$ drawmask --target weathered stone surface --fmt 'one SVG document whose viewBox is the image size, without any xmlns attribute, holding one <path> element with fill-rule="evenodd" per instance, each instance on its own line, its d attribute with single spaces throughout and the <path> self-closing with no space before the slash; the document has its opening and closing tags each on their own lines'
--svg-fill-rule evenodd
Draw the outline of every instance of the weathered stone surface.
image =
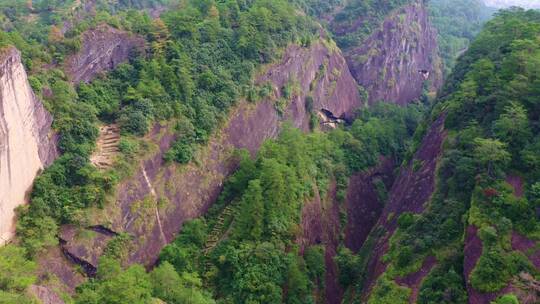
<svg viewBox="0 0 540 304">
<path fill-rule="evenodd" d="M 30 295 L 31 294 L 38 299 L 39 299 L 42 304 L 64 304 L 65 302 L 61 299 L 57 293 L 46 287 L 37 285 L 31 285 L 29 288 Z"/>
<path fill-rule="evenodd" d="M 14 232 L 14 208 L 26 202 L 27 193 L 30 189 L 37 174 L 57 157 L 56 138 L 51 132 L 52 117 L 46 110 L 43 105 L 35 96 L 27 79 L 27 75 L 21 61 L 21 56 L 19 51 L 11 46 L 0 51 L 0 244 L 10 239 Z"/>
<path fill-rule="evenodd" d="M 357 87 L 339 50 L 330 47 L 328 43 L 321 40 L 312 44 L 308 49 L 293 45 L 287 48 L 281 61 L 268 67 L 257 79 L 258 84 L 270 83 L 274 90 L 274 96 L 256 103 L 240 102 L 230 113 L 228 122 L 210 141 L 204 152 L 199 154 L 195 162 L 185 166 L 164 163 L 163 156 L 176 137 L 169 132 L 169 127 L 157 124 L 146 138 L 160 148 L 139 164 L 139 169 L 133 176 L 119 185 L 116 197 L 117 202 L 107 207 L 100 219 L 104 225 L 119 233 L 125 232 L 133 236 L 133 243 L 127 259 L 129 263 L 142 263 L 146 265 L 154 265 L 160 251 L 167 243 L 171 242 L 180 230 L 184 221 L 202 215 L 216 199 L 222 189 L 224 180 L 237 168 L 238 160 L 230 153 L 236 148 L 245 148 L 254 155 L 265 139 L 276 137 L 285 121 L 291 121 L 293 125 L 307 131 L 309 127 L 310 114 L 306 110 L 306 96 L 313 96 L 313 110 L 324 108 L 338 117 L 347 117 L 362 104 Z M 281 96 L 281 88 L 292 80 L 297 88 L 284 112 L 280 114 L 274 102 Z M 86 261 L 94 261 L 98 259 L 99 252 L 81 248 L 84 244 L 79 242 L 67 242 L 77 247 L 70 247 L 69 252 Z M 95 244 L 86 240 L 85 244 Z M 320 69 L 328 72 L 319 73 Z M 100 246 L 106 245 L 100 242 Z M 92 252 L 95 256 L 89 256 Z"/>
<path fill-rule="evenodd" d="M 362 298 L 366 300 L 371 290 L 379 276 L 386 270 L 387 264 L 382 261 L 382 257 L 387 253 L 389 246 L 389 239 L 397 228 L 397 221 L 400 215 L 406 212 L 418 214 L 424 211 L 435 190 L 436 168 L 443 151 L 443 143 L 446 137 L 446 132 L 444 128 L 444 124 L 446 115 L 442 113 L 431 125 L 423 139 L 421 145 L 414 155 L 413 159 L 402 167 L 389 193 L 388 200 L 375 227 L 379 227 L 386 233 L 375 241 L 370 259 L 367 268 L 367 275 Z M 421 164 L 415 171 L 414 163 Z"/>
<path fill-rule="evenodd" d="M 293 125 L 304 130 L 308 131 L 310 114 L 306 111 L 305 100 L 307 95 L 313 95 L 313 109 L 326 108 L 337 116 L 346 116 L 362 105 L 355 83 L 348 70 L 345 61 L 338 50 L 327 47 L 324 43 L 318 42 L 307 48 L 289 46 L 280 62 L 272 66 L 257 79 L 259 83 L 270 83 L 274 89 L 274 98 L 281 97 L 281 88 L 292 80 L 299 89 L 294 95 L 288 107 L 281 116 L 275 108 L 274 101 L 269 99 L 261 101 L 256 104 L 242 103 L 232 111 L 229 121 L 222 130 L 220 136 L 211 140 L 207 152 L 197 160 L 200 165 L 191 164 L 182 170 L 176 166 L 163 166 L 162 155 L 169 147 L 173 138 L 169 135 L 155 136 L 161 149 L 155 156 L 141 164 L 141 169 L 135 177 L 119 186 L 117 199 L 122 215 L 112 220 L 114 231 L 125 231 L 135 236 L 136 245 L 130 256 L 130 261 L 148 264 L 154 263 L 161 248 L 167 243 L 173 240 L 185 220 L 199 216 L 215 201 L 221 190 L 224 179 L 237 168 L 237 160 L 230 158 L 231 151 L 236 148 L 244 148 L 254 154 L 265 139 L 276 137 L 284 121 L 291 121 Z M 142 201 L 150 196 L 155 196 L 154 199 L 166 199 L 169 203 L 167 207 L 151 213 L 156 215 L 154 222 L 147 219 L 144 224 L 136 224 L 146 212 L 142 210 L 134 211 L 134 203 Z M 325 64 L 328 72 L 317 75 Z"/>
<path fill-rule="evenodd" d="M 315 194 L 312 200 L 304 204 L 302 209 L 301 234 L 297 236 L 296 242 L 300 247 L 300 251 L 302 254 L 307 247 L 315 245 L 320 245 L 324 247 L 326 273 L 325 271 L 324 285 L 316 287 L 320 288 L 316 293 L 316 299 L 327 304 L 337 304 L 342 303 L 344 290 L 339 283 L 339 276 L 338 267 L 335 259 L 340 241 L 341 226 L 340 223 L 340 203 L 337 197 L 337 189 L 335 181 L 331 181 L 326 193 L 326 197 L 321 198 L 318 189 L 314 189 Z"/>
<path fill-rule="evenodd" d="M 84 32 L 82 36 L 82 46 L 79 52 L 71 56 L 66 60 L 65 67 L 66 72 L 73 83 L 88 82 L 95 78 L 99 74 L 113 69 L 120 64 L 128 60 L 130 56 L 135 53 L 144 51 L 145 41 L 143 38 L 121 30 L 116 29 L 106 24 L 101 24 L 94 29 Z"/>
<path fill-rule="evenodd" d="M 430 91 L 437 91 L 442 85 L 442 64 L 438 54 L 437 35 L 436 31 L 429 21 L 429 13 L 421 0 L 399 9 L 387 17 L 381 27 L 377 30 L 362 44 L 345 49 L 344 53 L 354 78 L 369 92 L 369 102 L 373 103 L 381 100 L 404 105 L 422 96 L 426 82 Z M 347 28 L 333 29 L 339 34 L 348 32 Z"/>
<path fill-rule="evenodd" d="M 365 172 L 359 172 L 354 174 L 350 177 L 347 189 L 346 203 L 347 215 L 347 224 L 345 228 L 345 246 L 354 252 L 358 252 L 362 246 L 374 226 L 377 222 L 381 214 L 386 202 L 381 200 L 380 194 L 376 182 L 387 189 L 391 188 L 394 181 L 394 176 L 393 171 L 396 165 L 394 160 L 382 158 L 379 165 Z"/>
</svg>

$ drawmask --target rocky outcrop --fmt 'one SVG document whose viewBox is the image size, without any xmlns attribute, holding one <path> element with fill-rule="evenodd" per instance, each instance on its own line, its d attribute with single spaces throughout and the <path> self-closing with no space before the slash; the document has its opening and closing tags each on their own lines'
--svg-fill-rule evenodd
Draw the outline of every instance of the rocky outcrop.
<svg viewBox="0 0 540 304">
<path fill-rule="evenodd" d="M 325 273 L 324 282 L 318 282 L 317 290 L 316 295 L 317 303 L 338 304 L 342 302 L 343 294 L 343 289 L 339 283 L 337 262 L 333 259 L 336 255 L 340 241 L 341 226 L 340 221 L 340 203 L 337 197 L 337 191 L 336 182 L 332 180 L 326 193 L 326 197 L 321 198 L 318 189 L 314 189 L 315 194 L 312 200 L 304 204 L 302 209 L 301 234 L 297 237 L 296 242 L 300 247 L 300 253 L 303 254 L 305 249 L 310 246 L 316 245 L 320 245 L 324 247 L 325 261 Z"/>
<path fill-rule="evenodd" d="M 40 303 L 45 304 L 65 304 L 65 303 L 56 292 L 53 291 L 49 288 L 43 286 L 35 285 L 31 285 L 28 289 L 30 294 L 34 296 L 35 298 L 39 299 Z"/>
<path fill-rule="evenodd" d="M 202 215 L 216 199 L 222 189 L 224 180 L 237 168 L 238 161 L 233 155 L 233 149 L 244 148 L 254 154 L 265 139 L 276 137 L 284 121 L 289 121 L 298 128 L 308 131 L 311 114 L 306 104 L 306 96 L 312 96 L 312 110 L 325 109 L 337 117 L 349 117 L 362 103 L 357 89 L 357 85 L 350 73 L 340 51 L 330 42 L 322 39 L 315 42 L 308 48 L 292 45 L 286 49 L 281 61 L 266 68 L 256 81 L 260 85 L 270 85 L 273 92 L 270 97 L 255 103 L 241 102 L 231 111 L 228 122 L 210 141 L 206 148 L 198 154 L 197 161 L 185 166 L 164 163 L 163 156 L 175 139 L 168 126 L 157 124 L 146 138 L 158 147 L 156 152 L 140 162 L 138 170 L 130 179 L 121 183 L 117 189 L 116 203 L 108 206 L 101 216 L 97 216 L 102 222 L 92 223 L 106 226 L 119 233 L 124 232 L 133 236 L 127 258 L 128 263 L 142 263 L 149 266 L 155 262 L 161 249 L 175 238 L 184 221 Z M 62 247 L 71 258 L 75 257 L 91 263 L 96 260 L 100 250 L 82 249 L 81 242 L 68 238 Z M 278 100 L 283 100 L 283 87 L 287 85 L 292 85 L 294 89 L 284 109 L 279 109 Z M 93 241 L 87 239 L 84 243 L 95 248 L 104 248 L 108 240 L 101 236 Z"/>
<path fill-rule="evenodd" d="M 51 163 L 57 157 L 56 139 L 51 132 L 52 117 L 46 110 L 43 105 L 35 96 L 27 79 L 27 75 L 21 61 L 21 56 L 19 51 L 11 46 L 0 51 L 0 244 L 5 242 L 12 237 L 14 230 L 14 209 L 18 206 L 25 203 L 27 194 L 31 187 L 36 176 L 43 168 Z"/>
<path fill-rule="evenodd" d="M 367 90 L 370 103 L 385 101 L 404 105 L 422 96 L 425 87 L 430 91 L 436 91 L 442 86 L 442 64 L 438 55 L 437 34 L 429 20 L 429 14 L 422 0 L 399 9 L 388 16 L 379 29 L 372 33 L 370 37 L 361 44 L 345 49 L 344 53 L 352 73 L 359 84 Z M 338 35 L 347 33 L 347 28 L 334 28 L 333 31 Z"/>
<path fill-rule="evenodd" d="M 359 172 L 352 175 L 349 180 L 346 197 L 347 225 L 345 231 L 345 246 L 354 252 L 358 252 L 363 245 L 370 232 L 379 219 L 385 204 L 383 195 L 386 190 L 391 188 L 394 181 L 393 171 L 395 168 L 395 160 L 382 158 L 378 166 L 366 172 Z"/>
<path fill-rule="evenodd" d="M 431 198 L 435 190 L 436 167 L 443 152 L 443 143 L 446 137 L 446 132 L 444 128 L 445 116 L 444 114 L 435 120 L 431 125 L 423 139 L 419 148 L 416 152 L 412 160 L 402 167 L 389 193 L 388 200 L 377 223 L 376 227 L 381 227 L 385 234 L 376 240 L 367 266 L 367 277 L 364 286 L 363 298 L 367 299 L 371 289 L 379 276 L 386 270 L 387 266 L 382 260 L 383 255 L 387 253 L 389 246 L 389 240 L 397 228 L 397 220 L 402 213 L 407 212 L 418 214 L 423 212 L 427 204 Z M 429 268 L 433 267 L 433 263 L 428 263 Z M 419 167 L 414 166 L 415 162 Z"/>
<path fill-rule="evenodd" d="M 65 63 L 65 70 L 69 77 L 73 83 L 88 82 L 95 78 L 99 74 L 113 69 L 120 64 L 127 61 L 133 54 L 144 52 L 145 41 L 143 38 L 121 30 L 116 29 L 106 24 L 101 24 L 94 29 L 88 30 L 82 34 L 82 43 L 81 50 L 67 59 Z"/>
</svg>

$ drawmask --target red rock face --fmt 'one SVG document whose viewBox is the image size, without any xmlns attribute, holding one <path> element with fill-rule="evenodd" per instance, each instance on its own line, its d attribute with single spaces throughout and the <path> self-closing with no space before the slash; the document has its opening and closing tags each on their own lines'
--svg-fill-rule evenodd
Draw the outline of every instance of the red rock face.
<svg viewBox="0 0 540 304">
<path fill-rule="evenodd" d="M 539 242 L 528 238 L 513 231 L 511 239 L 512 249 L 519 251 L 523 253 L 528 256 L 530 261 L 536 268 L 540 270 L 540 248 L 538 248 Z"/>
<path fill-rule="evenodd" d="M 428 256 L 424 261 L 420 269 L 416 272 L 408 275 L 404 277 L 400 277 L 395 280 L 400 286 L 405 286 L 411 289 L 411 296 L 408 303 L 412 304 L 417 303 L 419 293 L 421 285 L 423 280 L 435 266 L 437 262 L 436 258 L 432 256 Z"/>
<path fill-rule="evenodd" d="M 352 73 L 356 80 L 369 92 L 369 103 L 384 101 L 404 105 L 422 96 L 424 85 L 427 81 L 430 91 L 437 91 L 442 86 L 442 70 L 441 61 L 438 55 L 437 34 L 429 20 L 429 15 L 423 3 L 414 3 L 398 10 L 386 18 L 381 28 L 373 33 L 365 42 L 358 46 L 347 49 L 344 53 Z"/>
<path fill-rule="evenodd" d="M 40 300 L 40 303 L 45 304 L 63 304 L 65 303 L 60 297 L 57 293 L 46 287 L 37 285 L 31 285 L 29 288 L 29 293 L 31 294 Z"/>
<path fill-rule="evenodd" d="M 204 214 L 221 192 L 224 180 L 237 168 L 238 160 L 233 157 L 231 152 L 236 148 L 244 148 L 255 154 L 265 139 L 277 137 L 284 121 L 290 121 L 295 126 L 307 131 L 309 127 L 309 114 L 306 110 L 305 100 L 307 95 L 313 96 L 313 109 L 326 109 L 338 117 L 347 117 L 362 104 L 354 81 L 340 52 L 326 46 L 320 41 L 308 48 L 289 46 L 280 62 L 271 66 L 257 80 L 258 84 L 268 82 L 272 85 L 274 92 L 273 98 L 254 103 L 241 102 L 229 115 L 229 120 L 218 135 L 211 139 L 204 153 L 200 154 L 197 160 L 198 165 L 193 163 L 182 167 L 172 164 L 164 164 L 163 155 L 171 145 L 175 138 L 165 126 L 156 125 L 147 138 L 159 147 L 157 151 L 139 164 L 139 168 L 133 176 L 120 184 L 117 190 L 116 204 L 108 207 L 103 217 L 104 225 L 117 232 L 126 232 L 133 236 L 133 243 L 127 259 L 129 263 L 140 263 L 150 266 L 154 264 L 162 248 L 174 239 L 180 230 L 184 221 Z M 99 250 L 84 249 L 83 246 L 96 246 L 94 241 L 90 240 L 80 243 L 67 238 L 68 242 L 62 247 L 71 258 L 77 257 L 84 262 L 98 261 Z M 292 81 L 298 89 L 292 97 L 288 107 L 283 114 L 279 114 L 275 107 L 273 99 L 281 97 L 281 87 Z M 333 252 L 327 251 L 329 262 L 335 253 L 335 247 Z M 337 281 L 337 270 L 334 266 L 335 273 Z M 317 73 L 323 69 L 327 72 Z M 331 293 L 339 294 L 339 290 Z"/>
<path fill-rule="evenodd" d="M 320 199 L 317 189 L 315 196 L 312 201 L 305 204 L 302 211 L 302 234 L 298 237 L 296 242 L 300 247 L 301 254 L 306 247 L 319 244 L 325 247 L 325 264 L 326 270 L 324 282 L 326 286 L 321 286 L 325 291 L 316 293 L 321 299 L 323 294 L 325 299 L 320 302 L 331 304 L 337 304 L 341 303 L 343 296 L 343 290 L 339 283 L 337 263 L 334 260 L 339 244 L 340 233 L 341 229 L 339 216 L 340 210 L 340 204 L 336 197 L 336 182 L 332 181 L 328 190 L 326 198 Z"/>
<path fill-rule="evenodd" d="M 391 236 L 395 231 L 397 227 L 397 220 L 401 214 L 405 212 L 420 213 L 425 209 L 425 204 L 428 203 L 435 189 L 435 180 L 436 168 L 438 161 L 442 154 L 442 145 L 446 137 L 446 132 L 444 129 L 445 115 L 443 114 L 435 121 L 431 125 L 412 161 L 406 166 L 402 167 L 400 172 L 393 185 L 390 191 L 388 201 L 376 226 L 382 227 L 386 234 L 376 241 L 367 269 L 368 275 L 364 287 L 363 298 L 367 299 L 371 290 L 379 276 L 384 272 L 387 266 L 381 259 L 388 249 L 388 243 Z M 416 170 L 413 169 L 413 163 L 421 163 L 421 166 Z"/>
<path fill-rule="evenodd" d="M 381 215 L 385 202 L 380 199 L 375 183 L 378 179 L 388 190 L 392 186 L 394 178 L 393 173 L 395 167 L 393 159 L 382 159 L 380 165 L 373 169 L 367 172 L 360 172 L 351 176 L 347 190 L 346 204 L 347 212 L 347 226 L 345 230 L 345 246 L 355 252 L 359 251 L 364 242 Z"/>
<path fill-rule="evenodd" d="M 113 69 L 120 64 L 128 60 L 130 55 L 134 52 L 144 52 L 145 40 L 141 37 L 113 28 L 103 23 L 94 29 L 84 32 L 82 36 L 82 45 L 81 49 L 78 53 L 71 56 L 65 61 L 65 70 L 69 77 L 73 83 L 88 82 L 95 78 L 100 73 L 105 72 Z"/>
</svg>

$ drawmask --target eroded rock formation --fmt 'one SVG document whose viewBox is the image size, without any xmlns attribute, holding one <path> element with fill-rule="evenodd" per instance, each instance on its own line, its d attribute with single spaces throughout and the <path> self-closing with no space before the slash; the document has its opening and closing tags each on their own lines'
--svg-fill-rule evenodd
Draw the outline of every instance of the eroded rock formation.
<svg viewBox="0 0 540 304">
<path fill-rule="evenodd" d="M 364 287 L 363 298 L 366 300 L 377 279 L 387 269 L 387 264 L 381 260 L 389 248 L 389 240 L 397 228 L 397 220 L 402 213 L 407 212 L 419 214 L 424 211 L 435 190 L 436 168 L 443 151 L 443 143 L 446 137 L 446 132 L 444 128 L 445 118 L 444 114 L 433 122 L 425 135 L 419 148 L 411 160 L 406 165 L 401 167 L 400 172 L 389 192 L 388 200 L 375 227 L 372 232 L 376 238 L 367 267 L 367 275 Z M 403 284 L 413 290 L 413 297 L 417 291 L 420 280 L 414 276 L 428 273 L 425 267 L 410 276 L 412 285 Z M 430 269 L 436 265 L 435 261 L 431 259 L 424 266 Z M 375 236 L 378 227 L 380 231 L 384 231 L 383 235 Z M 420 164 L 416 169 L 413 164 Z M 401 283 L 408 283 L 407 279 Z"/>
<path fill-rule="evenodd" d="M 231 155 L 235 148 L 245 148 L 254 155 L 265 139 L 276 137 L 283 123 L 288 120 L 296 127 L 308 131 L 310 117 L 313 112 L 325 108 L 337 117 L 348 117 L 363 104 L 355 82 L 340 51 L 329 41 L 322 39 L 307 48 L 292 46 L 287 48 L 281 61 L 269 67 L 256 81 L 261 85 L 269 84 L 274 92 L 270 97 L 255 103 L 240 102 L 230 113 L 229 120 L 218 135 L 211 140 L 204 152 L 199 154 L 197 162 L 184 167 L 164 164 L 163 156 L 175 139 L 168 126 L 156 125 L 147 138 L 160 149 L 140 163 L 139 168 L 132 178 L 121 183 L 117 189 L 116 203 L 108 206 L 100 223 L 119 233 L 125 232 L 133 236 L 127 262 L 151 265 L 155 262 L 161 249 L 176 236 L 185 220 L 202 215 L 216 199 L 227 176 L 237 168 L 238 160 Z M 98 234 L 95 240 L 67 238 L 63 248 L 71 259 L 75 258 L 94 267 L 100 251 L 91 248 L 104 248 L 109 239 Z M 295 88 L 285 109 L 279 110 L 276 101 L 282 97 L 282 87 L 292 84 Z M 52 269 L 61 278 L 68 265 Z M 311 114 L 306 104 L 307 95 L 313 98 Z"/>
<path fill-rule="evenodd" d="M 369 102 L 385 101 L 403 105 L 421 97 L 425 88 L 429 91 L 436 91 L 442 86 L 442 64 L 438 54 L 437 35 L 436 31 L 429 21 L 429 14 L 423 1 L 418 1 L 397 10 L 387 17 L 380 28 L 373 33 L 364 43 L 344 49 L 344 53 L 352 73 L 360 85 L 366 89 L 369 94 Z M 333 30 L 338 36 L 354 30 L 355 23 L 351 23 L 351 28 L 342 28 L 342 24 L 334 25 Z"/>
<path fill-rule="evenodd" d="M 73 83 L 88 82 L 95 78 L 99 73 L 111 70 L 120 64 L 128 60 L 131 55 L 144 51 L 145 40 L 141 37 L 139 37 L 127 32 L 113 28 L 105 24 L 101 24 L 94 29 L 84 32 L 82 36 L 82 46 L 80 51 L 67 59 L 65 65 L 65 70 Z"/>
<path fill-rule="evenodd" d="M 27 193 L 31 188 L 34 179 L 39 172 L 56 158 L 57 154 L 55 139 L 51 132 L 52 117 L 46 110 L 43 105 L 35 96 L 27 79 L 27 75 L 21 61 L 21 56 L 19 51 L 11 46 L 0 51 L 0 244 L 10 239 L 14 231 L 14 209 L 25 202 Z"/>
</svg>

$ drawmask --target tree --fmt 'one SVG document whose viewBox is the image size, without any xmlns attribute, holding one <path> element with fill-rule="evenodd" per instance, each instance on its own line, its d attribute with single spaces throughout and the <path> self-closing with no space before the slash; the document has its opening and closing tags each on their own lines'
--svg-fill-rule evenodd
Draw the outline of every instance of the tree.
<svg viewBox="0 0 540 304">
<path fill-rule="evenodd" d="M 472 285 L 476 290 L 484 292 L 495 292 L 506 286 L 511 277 L 511 273 L 508 271 L 509 265 L 508 266 L 509 261 L 504 257 L 504 253 L 495 248 L 486 248 L 472 272 L 470 276 L 470 281 Z"/>
<path fill-rule="evenodd" d="M 175 292 L 181 285 L 181 281 L 180 277 L 171 264 L 167 262 L 164 262 L 154 269 L 150 274 L 150 276 L 153 288 L 153 295 L 163 300 L 168 301 L 172 301 Z"/>
<path fill-rule="evenodd" d="M 506 152 L 506 144 L 501 142 L 498 140 L 491 139 L 475 138 L 475 145 L 474 154 L 478 162 L 482 165 L 487 167 L 488 175 L 493 177 L 494 170 L 498 168 L 503 168 L 510 161 L 511 157 L 510 153 Z"/>
<path fill-rule="evenodd" d="M 250 181 L 246 191 L 242 199 L 242 211 L 237 223 L 236 234 L 242 239 L 254 240 L 256 241 L 260 240 L 264 229 L 263 225 L 264 215 L 264 206 L 263 193 L 260 180 L 256 179 Z"/>
<path fill-rule="evenodd" d="M 167 262 L 163 262 L 150 273 L 150 279 L 153 290 L 153 296 L 172 304 L 211 304 L 215 303 L 210 297 L 210 296 L 200 290 L 202 285 L 200 280 L 196 275 L 188 273 L 183 273 L 181 277 L 175 270 L 173 266 Z"/>
<path fill-rule="evenodd" d="M 142 265 L 135 265 L 113 276 L 107 275 L 102 275 L 103 280 L 94 280 L 82 285 L 76 298 L 76 303 L 81 304 L 121 304 L 126 303 L 141 304 L 145 304 L 149 303 L 152 297 L 152 287 L 150 283 L 149 277 Z M 115 270 L 106 273 L 112 274 L 117 272 L 119 263 L 113 260 L 108 260 L 107 265 L 103 264 L 105 267 Z"/>
<path fill-rule="evenodd" d="M 304 304 L 313 303 L 313 300 L 310 294 L 310 284 L 309 280 L 303 259 L 296 254 L 297 253 L 293 253 L 288 256 L 287 284 L 287 295 L 286 304 Z"/>
<path fill-rule="evenodd" d="M 519 301 L 517 297 L 513 294 L 508 294 L 502 296 L 495 301 L 492 301 L 491 304 L 519 304 Z"/>
<path fill-rule="evenodd" d="M 495 87 L 495 83 L 494 76 L 498 74 L 495 73 L 495 66 L 493 62 L 487 58 L 483 58 L 474 63 L 472 67 L 472 71 L 468 75 L 478 84 L 479 94 L 484 95 L 492 91 Z"/>
<path fill-rule="evenodd" d="M 36 278 L 34 273 L 36 266 L 34 262 L 27 260 L 25 251 L 23 248 L 12 245 L 7 245 L 0 248 L 0 291 L 11 292 L 22 292 L 30 285 L 35 282 Z"/>
<path fill-rule="evenodd" d="M 513 150 L 521 151 L 523 147 L 531 137 L 531 131 L 529 126 L 529 122 L 526 109 L 521 104 L 513 102 L 505 108 L 504 112 L 493 124 L 493 131 L 496 137 L 504 142 L 509 143 Z"/>
<path fill-rule="evenodd" d="M 304 255 L 304 259 L 306 263 L 307 272 L 311 280 L 316 282 L 316 280 L 324 280 L 326 270 L 325 259 L 325 250 L 324 246 L 320 245 L 311 246 L 305 250 Z M 318 283 L 323 284 L 324 281 Z"/>
<path fill-rule="evenodd" d="M 51 26 L 48 38 L 49 43 L 53 44 L 58 43 L 60 43 L 64 38 L 63 34 L 59 27 L 58 27 L 54 25 L 52 26 Z"/>
</svg>

